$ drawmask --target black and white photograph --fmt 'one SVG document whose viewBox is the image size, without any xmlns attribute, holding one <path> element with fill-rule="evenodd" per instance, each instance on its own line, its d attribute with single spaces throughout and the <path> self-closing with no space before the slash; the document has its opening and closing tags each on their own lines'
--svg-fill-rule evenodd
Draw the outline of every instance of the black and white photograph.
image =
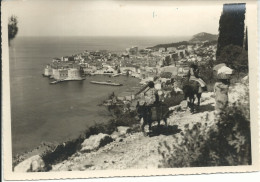
<svg viewBox="0 0 260 182">
<path fill-rule="evenodd" d="M 129 1 L 117 0 L 109 1 L 79 0 L 72 1 L 66 0 L 49 1 L 43 0 L 5 0 L 1 2 L 2 22 L 2 39 L 6 47 L 2 57 L 3 97 L 2 105 L 3 113 L 4 170 L 6 179 L 57 179 L 57 174 L 61 178 L 75 178 L 129 176 L 140 176 L 226 172 L 242 172 L 259 170 L 259 137 L 257 79 L 258 71 L 257 44 L 257 6 L 256 1 Z"/>
</svg>

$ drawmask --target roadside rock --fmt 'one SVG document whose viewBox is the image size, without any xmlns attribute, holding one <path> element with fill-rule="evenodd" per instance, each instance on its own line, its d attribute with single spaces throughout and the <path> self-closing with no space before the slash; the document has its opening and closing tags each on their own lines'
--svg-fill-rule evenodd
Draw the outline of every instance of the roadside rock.
<svg viewBox="0 0 260 182">
<path fill-rule="evenodd" d="M 249 101 L 249 89 L 248 85 L 239 83 L 236 83 L 234 87 L 230 88 L 229 93 L 229 101 L 231 104 L 234 103 L 239 102 L 239 101 L 244 104 L 250 104 L 248 103 Z"/>
<path fill-rule="evenodd" d="M 115 140 L 120 137 L 118 136 L 120 135 L 119 132 L 115 131 L 111 134 L 111 138 L 114 140 Z"/>
<path fill-rule="evenodd" d="M 183 108 L 179 105 L 171 107 L 168 109 L 171 111 L 181 111 L 182 109 Z"/>
<path fill-rule="evenodd" d="M 170 111 L 174 111 L 178 112 L 179 111 L 183 111 L 187 109 L 187 101 L 185 100 L 183 101 L 178 105 L 174 106 L 173 106 L 169 108 Z"/>
<path fill-rule="evenodd" d="M 117 126 L 117 131 L 114 131 L 111 135 L 112 139 L 116 141 L 118 141 L 122 138 L 120 137 L 125 137 L 125 135 L 131 132 L 131 128 L 129 127 L 123 126 L 119 126 L 118 128 Z"/>
<path fill-rule="evenodd" d="M 124 135 L 130 132 L 131 128 L 130 130 L 130 127 L 123 126 L 119 126 L 118 128 L 117 126 L 117 130 L 119 134 L 120 135 Z"/>
<path fill-rule="evenodd" d="M 249 76 L 248 75 L 246 76 L 245 77 L 241 79 L 241 82 L 244 84 L 248 84 L 249 82 Z"/>
<path fill-rule="evenodd" d="M 42 159 L 39 155 L 34 155 L 36 156 L 33 156 L 27 159 L 20 163 L 16 166 L 14 168 L 14 172 L 37 172 L 44 171 L 44 169 L 45 165 L 43 160 Z"/>
<path fill-rule="evenodd" d="M 90 136 L 87 140 L 86 138 L 82 144 L 81 143 L 82 149 L 79 151 L 84 152 L 90 152 L 104 146 L 109 143 L 113 141 L 112 137 L 106 134 L 100 133 L 98 135 L 94 135 Z"/>
</svg>

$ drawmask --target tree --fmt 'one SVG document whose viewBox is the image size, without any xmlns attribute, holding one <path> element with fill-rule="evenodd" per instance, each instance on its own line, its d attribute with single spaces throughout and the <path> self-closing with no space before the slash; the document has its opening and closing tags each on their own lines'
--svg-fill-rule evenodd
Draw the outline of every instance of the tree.
<svg viewBox="0 0 260 182">
<path fill-rule="evenodd" d="M 18 33 L 18 29 L 17 24 L 18 24 L 17 17 L 13 15 L 9 18 L 8 23 L 8 38 L 9 42 L 13 39 L 14 39 L 17 33 Z"/>
<path fill-rule="evenodd" d="M 217 52 L 216 54 L 217 60 L 220 55 L 222 49 L 226 46 L 231 44 L 243 47 L 244 39 L 244 25 L 246 6 L 245 8 L 245 3 L 239 3 L 235 4 L 224 4 L 223 9 L 223 11 L 219 21 L 219 35 L 218 39 Z"/>
<path fill-rule="evenodd" d="M 225 46 L 221 51 L 219 57 L 217 61 L 219 63 L 224 63 L 229 67 L 230 67 L 236 71 L 237 73 L 242 72 L 247 72 L 248 70 L 248 52 L 241 47 L 236 45 L 227 45 L 229 46 Z"/>
<path fill-rule="evenodd" d="M 235 68 L 238 72 L 239 74 L 240 72 L 247 73 L 248 71 L 248 52 L 246 50 L 242 50 L 242 51 L 238 57 L 235 63 L 235 67 L 237 68 Z"/>
<path fill-rule="evenodd" d="M 248 51 L 248 32 L 246 27 L 246 31 L 245 36 L 246 36 L 245 41 L 245 50 Z"/>
<path fill-rule="evenodd" d="M 213 61 L 214 60 L 211 59 L 207 60 L 204 64 L 200 64 L 199 67 L 199 72 L 200 70 L 199 74 L 202 79 L 207 83 L 207 85 L 211 84 L 215 82 L 213 70 Z"/>
</svg>

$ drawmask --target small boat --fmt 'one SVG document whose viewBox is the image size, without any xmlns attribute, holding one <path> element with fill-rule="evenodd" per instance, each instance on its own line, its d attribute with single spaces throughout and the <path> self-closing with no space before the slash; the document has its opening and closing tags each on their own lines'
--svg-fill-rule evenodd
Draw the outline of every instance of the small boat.
<svg viewBox="0 0 260 182">
<path fill-rule="evenodd" d="M 110 82 L 104 82 L 94 81 L 90 81 L 90 83 L 97 84 L 105 85 L 116 86 L 121 86 L 124 84 Z"/>
<path fill-rule="evenodd" d="M 80 77 L 78 78 L 67 78 L 62 81 L 81 81 L 87 79 L 84 77 Z"/>
<path fill-rule="evenodd" d="M 56 80 L 49 83 L 52 84 L 56 84 L 60 82 L 62 82 L 62 80 Z"/>
<path fill-rule="evenodd" d="M 112 75 L 112 77 L 116 77 L 120 75 L 121 74 L 116 74 Z"/>
<path fill-rule="evenodd" d="M 56 84 L 61 82 L 72 81 L 82 81 L 86 79 L 87 78 L 65 78 L 67 79 L 59 80 L 55 80 L 49 83 L 52 84 Z"/>
</svg>

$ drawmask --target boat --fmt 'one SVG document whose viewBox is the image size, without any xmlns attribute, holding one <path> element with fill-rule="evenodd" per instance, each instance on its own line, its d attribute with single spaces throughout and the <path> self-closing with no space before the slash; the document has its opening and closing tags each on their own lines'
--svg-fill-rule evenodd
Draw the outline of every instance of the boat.
<svg viewBox="0 0 260 182">
<path fill-rule="evenodd" d="M 50 77 L 50 75 L 45 75 L 43 72 L 42 76 L 45 77 Z"/>
<path fill-rule="evenodd" d="M 116 86 L 121 86 L 124 85 L 120 83 L 106 82 L 92 81 L 90 81 L 90 82 L 90 83 L 97 84 L 105 85 Z"/>
<path fill-rule="evenodd" d="M 80 77 L 78 78 L 67 78 L 61 81 L 81 81 L 87 79 L 84 77 Z"/>
<path fill-rule="evenodd" d="M 56 84 L 63 81 L 64 80 L 57 80 L 50 82 L 50 84 Z"/>
<path fill-rule="evenodd" d="M 112 75 L 112 77 L 116 77 L 120 75 L 121 74 L 116 74 Z"/>
<path fill-rule="evenodd" d="M 60 80 L 55 80 L 49 83 L 52 84 L 56 84 L 61 82 L 72 81 L 82 81 L 86 79 L 84 78 L 69 78 L 71 79 L 67 78 L 66 79 Z"/>
</svg>

